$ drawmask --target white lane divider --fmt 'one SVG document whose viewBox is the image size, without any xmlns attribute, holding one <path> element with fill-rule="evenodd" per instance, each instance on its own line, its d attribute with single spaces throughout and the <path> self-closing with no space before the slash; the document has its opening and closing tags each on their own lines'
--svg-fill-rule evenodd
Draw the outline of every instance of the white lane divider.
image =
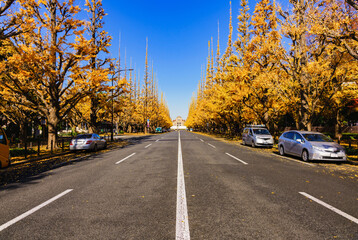
<svg viewBox="0 0 358 240">
<path fill-rule="evenodd" d="M 214 148 L 217 148 L 215 146 L 209 143 L 208 144 L 208 145 Z"/>
<path fill-rule="evenodd" d="M 49 204 L 60 198 L 65 195 L 72 191 L 74 189 L 68 189 L 60 194 L 37 206 L 17 217 L 4 224 L 0 226 L 0 232 L 12 225 L 21 220 L 32 214 L 37 211 Z"/>
<path fill-rule="evenodd" d="M 227 155 L 242 163 L 246 165 L 247 165 L 249 164 L 244 161 L 228 153 L 224 153 Z"/>
<path fill-rule="evenodd" d="M 202 139 L 199 140 L 202 142 L 204 142 L 204 140 Z"/>
<path fill-rule="evenodd" d="M 132 154 L 117 162 L 114 164 L 118 164 L 126 160 L 136 154 L 137 153 L 134 153 Z"/>
<path fill-rule="evenodd" d="M 161 139 L 158 139 L 154 142 L 157 142 Z"/>
<path fill-rule="evenodd" d="M 186 196 L 184 176 L 183 165 L 182 152 L 181 148 L 180 131 L 178 134 L 178 162 L 177 185 L 177 196 L 176 219 L 176 240 L 190 240 L 190 236 L 188 216 Z"/>
<path fill-rule="evenodd" d="M 150 145 L 145 146 L 145 148 L 147 148 L 153 144 L 148 144 Z"/>
<path fill-rule="evenodd" d="M 303 195 L 308 198 L 325 207 L 342 216 L 357 224 L 358 224 L 358 219 L 336 208 L 314 197 L 304 192 L 298 192 L 302 195 Z"/>
</svg>

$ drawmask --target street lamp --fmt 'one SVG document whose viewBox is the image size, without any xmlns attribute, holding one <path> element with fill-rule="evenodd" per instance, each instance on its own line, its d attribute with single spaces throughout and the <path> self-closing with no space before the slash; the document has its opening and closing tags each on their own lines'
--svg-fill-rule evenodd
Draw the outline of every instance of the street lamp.
<svg viewBox="0 0 358 240">
<path fill-rule="evenodd" d="M 113 77 L 112 80 L 112 112 L 111 127 L 111 140 L 113 143 L 114 139 L 113 135 L 114 125 L 114 101 L 113 86 Z M 132 71 L 135 69 L 119 69 L 117 72 L 119 73 L 123 71 Z M 120 74 L 119 77 L 120 79 Z"/>
</svg>

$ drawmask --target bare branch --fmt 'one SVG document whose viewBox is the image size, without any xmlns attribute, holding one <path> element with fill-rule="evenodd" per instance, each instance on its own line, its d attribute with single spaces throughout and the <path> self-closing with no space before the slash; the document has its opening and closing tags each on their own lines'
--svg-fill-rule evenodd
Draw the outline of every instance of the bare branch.
<svg viewBox="0 0 358 240">
<path fill-rule="evenodd" d="M 358 11 L 358 0 L 346 0 L 347 3 L 351 6 Z"/>
</svg>

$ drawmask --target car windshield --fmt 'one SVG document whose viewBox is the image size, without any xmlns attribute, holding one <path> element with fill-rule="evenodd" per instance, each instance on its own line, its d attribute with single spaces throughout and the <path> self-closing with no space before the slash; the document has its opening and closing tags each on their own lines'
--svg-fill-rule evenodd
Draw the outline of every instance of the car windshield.
<svg viewBox="0 0 358 240">
<path fill-rule="evenodd" d="M 253 129 L 254 133 L 258 135 L 270 135 L 269 131 L 266 129 Z"/>
<path fill-rule="evenodd" d="M 333 142 L 333 140 L 329 137 L 323 134 L 316 134 L 311 133 L 307 134 L 303 134 L 303 135 L 308 141 L 315 142 Z"/>
<path fill-rule="evenodd" d="M 84 135 L 79 135 L 75 138 L 78 139 L 87 139 L 92 137 L 92 135 L 90 134 L 82 134 Z"/>
</svg>

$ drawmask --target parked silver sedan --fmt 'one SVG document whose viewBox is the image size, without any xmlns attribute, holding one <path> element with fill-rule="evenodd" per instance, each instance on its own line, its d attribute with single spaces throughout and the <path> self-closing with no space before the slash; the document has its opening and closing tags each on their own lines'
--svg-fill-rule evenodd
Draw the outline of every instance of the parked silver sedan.
<svg viewBox="0 0 358 240">
<path fill-rule="evenodd" d="M 287 154 L 301 157 L 303 161 L 316 160 L 341 161 L 346 161 L 347 157 L 344 148 L 340 145 L 327 136 L 323 134 L 317 132 L 301 131 L 297 131 L 293 130 L 285 132 L 280 136 L 278 146 L 280 155 L 284 155 Z"/>
<path fill-rule="evenodd" d="M 70 141 L 70 150 L 72 151 L 79 150 L 83 150 L 96 151 L 99 149 L 104 149 L 107 147 L 107 143 L 105 139 L 97 134 L 80 134 Z"/>
</svg>

